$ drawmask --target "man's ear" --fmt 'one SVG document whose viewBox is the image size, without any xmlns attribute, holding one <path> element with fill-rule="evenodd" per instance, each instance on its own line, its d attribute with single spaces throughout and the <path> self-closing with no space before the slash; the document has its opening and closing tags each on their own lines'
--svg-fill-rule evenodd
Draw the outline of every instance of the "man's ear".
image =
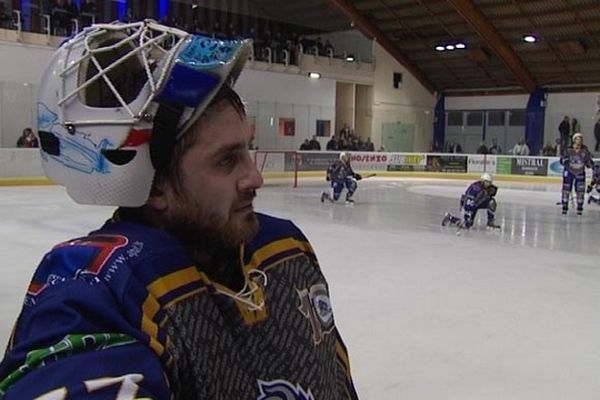
<svg viewBox="0 0 600 400">
<path fill-rule="evenodd" d="M 152 189 L 149 197 L 146 204 L 150 208 L 160 212 L 165 211 L 168 207 L 169 202 L 168 199 L 168 190 L 163 187 L 154 186 Z"/>
</svg>

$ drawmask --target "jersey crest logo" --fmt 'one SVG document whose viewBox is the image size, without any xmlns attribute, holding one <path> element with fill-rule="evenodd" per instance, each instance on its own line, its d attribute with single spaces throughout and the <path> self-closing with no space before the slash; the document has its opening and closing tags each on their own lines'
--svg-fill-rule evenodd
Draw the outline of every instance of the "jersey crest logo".
<svg viewBox="0 0 600 400">
<path fill-rule="evenodd" d="M 287 381 L 278 379 L 279 380 L 268 381 L 270 382 L 258 380 L 258 384 L 260 391 L 260 396 L 255 400 L 315 400 L 310 390 L 306 393 L 299 385 L 295 385 Z"/>
<path fill-rule="evenodd" d="M 319 344 L 324 338 L 328 334 L 333 330 L 334 326 L 333 313 L 327 287 L 323 284 L 316 284 L 307 289 L 297 290 L 300 302 L 298 309 L 310 322 L 313 333 L 313 340 L 315 344 Z"/>
</svg>

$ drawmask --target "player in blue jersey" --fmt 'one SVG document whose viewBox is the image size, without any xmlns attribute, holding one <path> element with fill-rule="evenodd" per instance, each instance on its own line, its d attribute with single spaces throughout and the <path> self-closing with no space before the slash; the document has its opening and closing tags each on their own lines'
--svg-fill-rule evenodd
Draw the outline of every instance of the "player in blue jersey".
<svg viewBox="0 0 600 400">
<path fill-rule="evenodd" d="M 351 164 L 351 154 L 347 152 L 342 152 L 339 156 L 339 160 L 334 161 L 328 168 L 326 174 L 326 180 L 330 182 L 331 186 L 331 190 L 330 193 L 324 192 L 321 195 L 321 202 L 327 200 L 332 203 L 338 201 L 344 188 L 347 190 L 345 198 L 347 203 L 354 203 L 352 197 L 357 188 L 357 181 L 363 179 L 361 175 L 353 171 Z"/>
<path fill-rule="evenodd" d="M 490 173 L 483 173 L 478 181 L 473 182 L 467 189 L 465 193 L 461 195 L 460 204 L 463 214 L 463 218 L 458 217 L 446 212 L 442 221 L 442 226 L 451 225 L 455 225 L 462 229 L 468 229 L 473 225 L 477 211 L 481 209 L 485 209 L 487 213 L 487 227 L 494 228 L 501 228 L 495 222 L 495 214 L 497 207 L 497 203 L 495 197 L 497 193 L 498 189 L 493 183 Z"/>
<path fill-rule="evenodd" d="M 149 21 L 94 25 L 66 42 L 55 52 L 39 86 L 38 121 L 42 160 L 47 176 L 65 186 L 70 196 L 79 203 L 118 206 L 114 216 L 96 231 L 60 244 L 46 254 L 34 274 L 0 368 L 0 399 L 138 399 L 215 400 L 284 398 L 326 400 L 357 399 L 350 372 L 348 356 L 334 320 L 327 284 L 309 241 L 292 222 L 254 212 L 253 200 L 263 181 L 247 149 L 252 137 L 241 100 L 231 88 L 249 56 L 251 42 L 193 35 Z"/>
<path fill-rule="evenodd" d="M 580 133 L 576 133 L 572 136 L 573 144 L 565 152 L 560 161 L 564 168 L 563 172 L 562 193 L 561 199 L 562 207 L 562 214 L 566 215 L 568 210 L 570 192 L 575 188 L 575 196 L 577 208 L 577 215 L 582 215 L 586 185 L 585 180 L 585 168 L 592 168 L 594 164 L 589 149 L 583 143 L 583 135 Z"/>
</svg>

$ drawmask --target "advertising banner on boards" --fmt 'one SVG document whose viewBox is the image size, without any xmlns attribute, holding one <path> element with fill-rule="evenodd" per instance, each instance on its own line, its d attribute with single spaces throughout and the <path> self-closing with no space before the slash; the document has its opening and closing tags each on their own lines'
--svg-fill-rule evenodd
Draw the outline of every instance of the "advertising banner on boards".
<svg viewBox="0 0 600 400">
<path fill-rule="evenodd" d="M 512 168 L 511 173 L 515 175 L 527 175 L 542 176 L 546 176 L 548 171 L 548 159 L 539 157 L 514 157 L 512 160 Z"/>
<path fill-rule="evenodd" d="M 467 163 L 467 172 L 471 173 L 472 172 L 478 173 L 487 172 L 491 174 L 496 174 L 496 169 L 497 159 L 496 155 L 469 155 Z"/>
<path fill-rule="evenodd" d="M 427 164 L 427 158 L 425 154 L 412 154 L 391 153 L 388 160 L 387 171 L 425 171 Z"/>
<path fill-rule="evenodd" d="M 467 155 L 427 155 L 427 171 L 434 172 L 450 172 L 467 173 Z"/>
</svg>

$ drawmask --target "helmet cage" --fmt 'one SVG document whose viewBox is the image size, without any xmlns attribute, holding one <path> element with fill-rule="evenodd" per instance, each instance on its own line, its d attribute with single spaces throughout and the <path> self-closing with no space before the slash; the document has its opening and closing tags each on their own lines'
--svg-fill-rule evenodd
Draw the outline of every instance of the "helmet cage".
<svg viewBox="0 0 600 400">
<path fill-rule="evenodd" d="M 92 25 L 62 45 L 54 55 L 42 78 L 38 108 L 38 127 L 44 169 L 49 178 L 65 186 L 70 196 L 79 203 L 127 206 L 139 206 L 144 204 L 149 194 L 156 167 L 151 161 L 150 144 L 160 122 L 156 121 L 158 110 L 164 105 L 177 109 L 176 119 L 169 121 L 168 129 L 157 129 L 173 144 L 198 118 L 223 84 L 233 84 L 239 75 L 249 55 L 251 44 L 248 40 L 219 39 L 191 34 L 147 20 L 129 24 L 117 23 Z"/>
</svg>

